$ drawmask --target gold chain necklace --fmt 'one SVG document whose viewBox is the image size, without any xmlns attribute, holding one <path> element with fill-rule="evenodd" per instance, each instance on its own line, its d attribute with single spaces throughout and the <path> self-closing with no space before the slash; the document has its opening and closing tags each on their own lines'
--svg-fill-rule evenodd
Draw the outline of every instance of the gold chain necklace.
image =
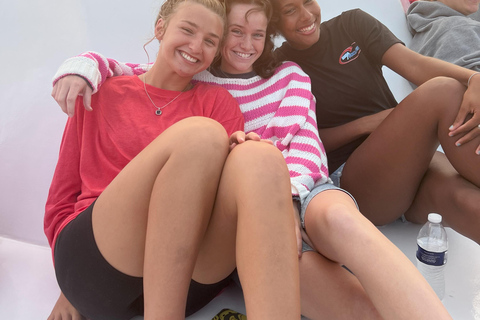
<svg viewBox="0 0 480 320">
<path fill-rule="evenodd" d="M 147 90 L 146 85 L 146 74 L 145 72 L 143 79 L 143 83 L 145 92 L 147 96 L 153 105 L 156 109 L 155 111 L 155 115 L 160 116 L 162 113 L 162 109 L 168 106 L 187 90 L 188 87 L 189 89 L 189 85 L 188 85 L 175 97 L 170 101 L 161 107 L 159 107 L 154 103 Z"/>
</svg>

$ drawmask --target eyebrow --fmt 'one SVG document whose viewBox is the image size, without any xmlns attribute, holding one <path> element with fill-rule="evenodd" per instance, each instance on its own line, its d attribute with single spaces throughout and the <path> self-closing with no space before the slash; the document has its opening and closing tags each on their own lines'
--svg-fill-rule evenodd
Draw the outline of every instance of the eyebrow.
<svg viewBox="0 0 480 320">
<path fill-rule="evenodd" d="M 290 2 L 288 3 L 287 3 L 280 7 L 280 10 L 282 10 L 286 8 L 287 7 L 291 7 L 289 6 L 294 7 L 296 6 L 292 3 Z"/>
<path fill-rule="evenodd" d="M 233 27 L 244 28 L 244 26 L 236 24 L 231 24 L 227 27 L 231 28 L 229 27 Z M 254 31 L 259 32 L 261 32 L 266 33 L 266 29 L 257 29 Z"/>
<path fill-rule="evenodd" d="M 186 23 L 198 29 L 200 27 L 197 24 L 191 21 L 187 20 L 181 20 L 181 21 Z M 220 39 L 220 36 L 212 32 L 207 33 L 212 37 L 219 39 Z"/>
</svg>

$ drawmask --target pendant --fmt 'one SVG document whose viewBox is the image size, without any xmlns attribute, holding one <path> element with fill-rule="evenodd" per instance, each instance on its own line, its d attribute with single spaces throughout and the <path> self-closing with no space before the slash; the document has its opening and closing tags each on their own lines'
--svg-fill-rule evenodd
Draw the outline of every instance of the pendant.
<svg viewBox="0 0 480 320">
<path fill-rule="evenodd" d="M 155 112 L 156 115 L 159 116 L 163 113 L 162 112 L 160 109 L 157 109 Z"/>
</svg>

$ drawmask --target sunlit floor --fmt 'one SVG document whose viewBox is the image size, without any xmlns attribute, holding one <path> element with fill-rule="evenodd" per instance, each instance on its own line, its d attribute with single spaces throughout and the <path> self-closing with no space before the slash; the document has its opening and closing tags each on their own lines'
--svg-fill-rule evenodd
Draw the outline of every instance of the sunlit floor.
<svg viewBox="0 0 480 320">
<path fill-rule="evenodd" d="M 51 260 L 50 250 L 46 247 L 28 244 L 0 237 L 0 319 L 21 320 L 47 319 L 59 293 L 55 278 Z M 449 239 L 449 246 L 448 261 L 446 269 L 446 294 L 443 302 L 454 319 L 465 320 L 480 320 L 480 246 L 460 235 L 447 227 Z M 209 320 L 223 308 L 229 308 L 244 313 L 245 309 L 240 289 L 235 286 L 231 286 L 202 310 L 191 316 L 187 320 Z M 397 222 L 379 229 L 387 236 L 414 262 L 415 257 L 416 243 L 416 236 L 420 226 L 407 223 Z M 372 269 L 376 263 L 372 260 Z M 138 316 L 135 320 L 142 319 Z"/>
</svg>

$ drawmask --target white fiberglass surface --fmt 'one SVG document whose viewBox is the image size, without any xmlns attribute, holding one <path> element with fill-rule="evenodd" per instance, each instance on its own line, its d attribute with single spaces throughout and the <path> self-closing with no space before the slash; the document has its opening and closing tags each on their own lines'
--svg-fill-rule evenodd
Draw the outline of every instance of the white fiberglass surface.
<svg viewBox="0 0 480 320">
<path fill-rule="evenodd" d="M 39 246 L 0 237 L 0 319 L 10 319 L 21 320 L 46 319 L 58 296 L 59 292 L 55 279 L 51 258 L 50 250 L 44 246 Z M 448 261 L 445 270 L 445 296 L 443 303 L 454 319 L 465 320 L 480 320 L 480 246 L 447 227 L 449 243 Z M 416 238 L 420 226 L 409 223 L 396 222 L 379 229 L 404 252 L 411 261 L 415 264 Z M 229 308 L 241 312 L 246 312 L 240 288 L 233 286 L 226 290 L 206 307 L 188 318 L 188 320 L 209 320 L 223 308 Z M 376 263 L 372 260 L 372 269 Z M 135 320 L 143 319 L 139 316 Z"/>
</svg>

